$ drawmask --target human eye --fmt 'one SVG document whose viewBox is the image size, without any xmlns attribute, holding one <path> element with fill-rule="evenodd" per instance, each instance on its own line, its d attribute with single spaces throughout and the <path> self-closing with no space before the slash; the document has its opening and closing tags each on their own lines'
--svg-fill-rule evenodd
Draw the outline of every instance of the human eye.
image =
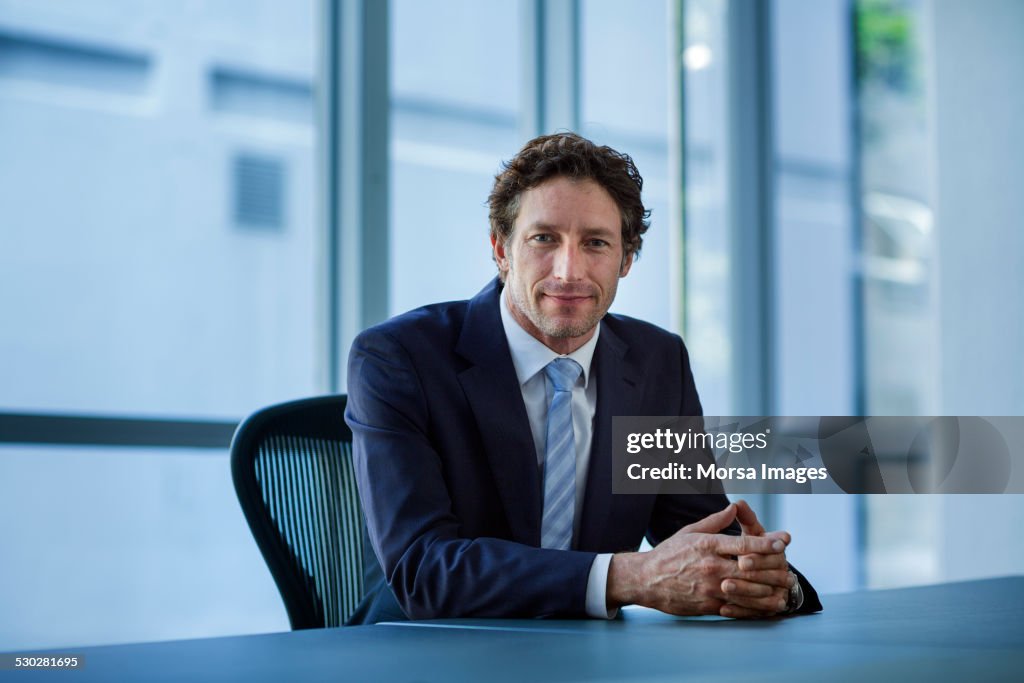
<svg viewBox="0 0 1024 683">
<path fill-rule="evenodd" d="M 537 243 L 549 243 L 553 241 L 553 237 L 549 234 L 545 233 L 539 233 L 531 236 L 530 240 Z"/>
<path fill-rule="evenodd" d="M 604 248 L 610 246 L 609 242 L 603 239 L 599 238 L 592 238 L 586 241 L 586 245 L 593 248 Z"/>
</svg>

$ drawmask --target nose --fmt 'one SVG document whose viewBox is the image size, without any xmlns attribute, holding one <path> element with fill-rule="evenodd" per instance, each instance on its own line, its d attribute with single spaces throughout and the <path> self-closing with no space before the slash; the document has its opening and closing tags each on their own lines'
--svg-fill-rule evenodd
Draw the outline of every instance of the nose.
<svg viewBox="0 0 1024 683">
<path fill-rule="evenodd" d="M 584 257 L 578 245 L 568 243 L 564 243 L 558 250 L 555 256 L 553 267 L 553 275 L 558 279 L 567 282 L 574 282 L 582 279 L 584 266 L 583 259 Z"/>
</svg>

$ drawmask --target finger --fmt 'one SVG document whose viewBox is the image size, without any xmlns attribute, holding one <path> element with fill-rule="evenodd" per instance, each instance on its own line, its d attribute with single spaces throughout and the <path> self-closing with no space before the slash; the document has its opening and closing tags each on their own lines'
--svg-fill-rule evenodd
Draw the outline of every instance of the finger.
<svg viewBox="0 0 1024 683">
<path fill-rule="evenodd" d="M 743 534 L 759 536 L 765 534 L 765 529 L 748 503 L 744 500 L 740 500 L 735 503 L 737 510 L 737 521 L 739 522 Z"/>
<path fill-rule="evenodd" d="M 736 597 L 751 598 L 762 598 L 771 597 L 776 587 L 762 583 L 749 581 L 737 578 L 730 578 L 721 581 L 721 589 L 729 601 L 735 601 Z"/>
<path fill-rule="evenodd" d="M 735 504 L 731 504 L 722 510 L 712 514 L 699 521 L 682 528 L 680 531 L 686 533 L 705 533 L 714 534 L 720 532 L 731 524 L 735 518 L 737 510 Z"/>
<path fill-rule="evenodd" d="M 776 616 L 777 612 L 769 611 L 756 610 L 731 604 L 724 604 L 719 611 L 720 616 L 741 619 L 760 619 L 769 618 Z"/>
<path fill-rule="evenodd" d="M 786 546 L 782 539 L 765 536 L 737 536 L 716 535 L 714 543 L 716 552 L 723 555 L 736 556 L 745 555 L 753 553 L 762 554 L 771 554 L 784 553 Z"/>
<path fill-rule="evenodd" d="M 781 540 L 788 546 L 791 542 L 791 536 L 788 532 L 779 530 L 781 531 L 776 531 L 768 532 L 764 534 L 765 537 L 774 538 Z"/>
<path fill-rule="evenodd" d="M 786 569 L 781 569 L 777 570 L 772 570 L 754 571 L 748 572 L 740 571 L 731 576 L 726 579 L 736 579 L 741 581 L 765 586 L 775 588 L 780 588 L 788 590 L 796 581 L 795 577 Z"/>
<path fill-rule="evenodd" d="M 723 600 L 712 598 L 706 599 L 698 605 L 697 610 L 701 615 L 710 615 L 719 614 L 722 607 L 728 603 Z"/>
<path fill-rule="evenodd" d="M 788 569 L 788 563 L 785 552 L 764 555 L 762 554 L 750 554 L 740 556 L 737 561 L 738 567 L 741 571 L 754 571 L 767 570 Z"/>
<path fill-rule="evenodd" d="M 737 593 L 726 593 L 727 598 L 727 602 L 741 607 L 768 612 L 780 612 L 785 610 L 788 602 L 788 591 L 776 588 L 772 590 L 770 595 L 763 597 L 756 597 L 741 595 Z"/>
</svg>

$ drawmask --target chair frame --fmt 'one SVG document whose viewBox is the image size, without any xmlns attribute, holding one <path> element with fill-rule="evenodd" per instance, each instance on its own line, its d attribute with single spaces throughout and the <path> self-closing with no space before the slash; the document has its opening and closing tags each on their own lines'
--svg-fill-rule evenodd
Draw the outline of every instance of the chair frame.
<svg viewBox="0 0 1024 683">
<path fill-rule="evenodd" d="M 256 460 L 261 445 L 269 436 L 289 432 L 278 427 L 299 412 L 311 423 L 311 429 L 303 429 L 302 437 L 335 441 L 351 441 L 353 436 L 342 418 L 348 397 L 340 394 L 296 400 L 270 406 L 255 412 L 239 424 L 233 437 L 230 449 L 231 472 L 235 490 L 245 518 L 281 595 L 293 630 L 324 627 L 325 623 L 317 614 L 323 614 L 323 604 L 319 605 L 305 583 L 307 575 L 276 525 L 264 500 L 256 474 Z"/>
</svg>

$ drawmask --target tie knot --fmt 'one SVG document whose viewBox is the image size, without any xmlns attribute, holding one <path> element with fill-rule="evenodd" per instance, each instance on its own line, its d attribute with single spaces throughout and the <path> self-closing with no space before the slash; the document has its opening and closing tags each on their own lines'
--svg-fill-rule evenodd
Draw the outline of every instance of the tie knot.
<svg viewBox="0 0 1024 683">
<path fill-rule="evenodd" d="M 578 362 L 569 358 L 556 358 L 547 365 L 544 369 L 546 375 L 556 391 L 571 391 L 574 385 L 582 372 L 582 368 Z"/>
</svg>

